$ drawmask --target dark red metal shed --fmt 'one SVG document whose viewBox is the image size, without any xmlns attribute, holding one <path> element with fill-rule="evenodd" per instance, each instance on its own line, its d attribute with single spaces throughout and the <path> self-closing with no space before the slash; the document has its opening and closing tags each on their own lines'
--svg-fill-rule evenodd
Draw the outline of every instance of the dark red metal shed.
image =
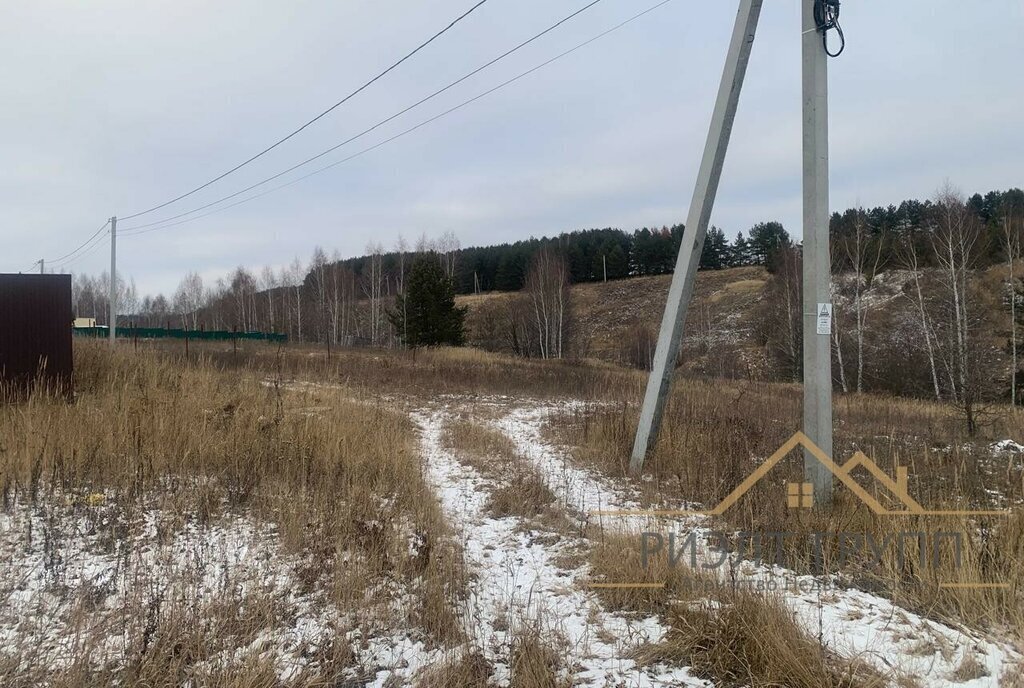
<svg viewBox="0 0 1024 688">
<path fill-rule="evenodd" d="M 0 274 L 0 382 L 20 390 L 29 390 L 37 379 L 52 389 L 70 394 L 72 388 L 72 325 L 73 321 L 71 275 Z"/>
</svg>

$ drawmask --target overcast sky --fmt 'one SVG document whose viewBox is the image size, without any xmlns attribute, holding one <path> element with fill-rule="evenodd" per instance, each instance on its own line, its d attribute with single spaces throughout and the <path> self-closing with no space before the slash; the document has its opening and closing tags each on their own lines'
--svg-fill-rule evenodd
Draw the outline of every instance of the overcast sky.
<svg viewBox="0 0 1024 688">
<path fill-rule="evenodd" d="M 328 107 L 474 4 L 471 0 L 296 0 L 270 3 L 251 0 L 11 0 L 0 7 L 0 270 L 22 271 L 39 258 L 56 258 L 80 244 L 111 215 L 125 216 L 172 198 L 232 167 Z M 562 60 L 401 139 L 278 192 L 196 221 L 118 241 L 119 270 L 133 277 L 142 293 L 171 292 L 188 269 L 213 280 L 240 264 L 253 268 L 308 258 L 316 244 L 346 256 L 360 254 L 371 240 L 392 248 L 397 239 L 454 232 L 464 246 L 489 244 L 583 228 L 659 226 L 684 220 L 736 9 L 733 0 L 675 0 Z M 1024 1 L 848 0 L 842 4 L 847 51 L 830 64 L 832 208 L 928 197 L 946 179 L 968 192 L 1024 186 Z M 798 1 L 767 2 L 764 10 L 712 221 L 732 236 L 759 220 L 778 219 L 800 236 L 800 22 Z M 203 192 L 122 227 L 178 214 L 243 188 L 352 135 L 451 81 L 585 4 L 586 0 L 490 0 L 464 22 L 376 84 L 275 151 Z M 657 0 L 606 0 L 515 55 L 320 162 L 332 162 L 414 125 L 613 26 Z M 105 243 L 71 269 L 98 273 L 110 263 Z"/>
</svg>

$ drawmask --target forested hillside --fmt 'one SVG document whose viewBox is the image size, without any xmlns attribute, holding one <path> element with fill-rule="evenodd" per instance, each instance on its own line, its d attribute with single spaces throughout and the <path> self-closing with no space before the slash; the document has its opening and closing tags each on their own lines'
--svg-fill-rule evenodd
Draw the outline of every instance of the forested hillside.
<svg viewBox="0 0 1024 688">
<path fill-rule="evenodd" d="M 143 324 L 287 332 L 292 341 L 391 347 L 414 341 L 393 313 L 397 296 L 406 293 L 409 269 L 418 257 L 437 261 L 468 309 L 466 342 L 477 347 L 542 358 L 595 357 L 642 367 L 649 364 L 668 280 L 685 228 L 677 225 L 653 230 L 594 229 L 488 247 L 461 248 L 452 234 L 387 253 L 377 245 L 365 256 L 343 260 L 318 248 L 307 266 L 297 260 L 281 272 L 265 269 L 257 276 L 242 267 L 210 287 L 194 273 L 185 277 L 172 300 L 161 296 L 139 300 L 130 285 L 121 285 L 124 318 Z M 931 200 L 833 214 L 831 225 L 836 314 L 833 346 L 837 387 L 850 391 L 884 391 L 956 402 L 971 417 L 983 412 L 984 402 L 1016 397 L 1018 311 L 1024 304 L 1024 285 L 1019 264 L 1024 226 L 1024 192 L 1018 189 L 964 197 L 948 187 Z M 761 222 L 730 240 L 718 227 L 710 230 L 702 256 L 697 300 L 688 317 L 684 362 L 694 373 L 799 381 L 802 371 L 800 247 L 778 222 Z M 104 322 L 106 278 L 75 277 L 76 313 Z"/>
<path fill-rule="evenodd" d="M 570 280 L 575 284 L 634 276 L 667 274 L 672 272 L 684 229 L 682 224 L 655 228 L 646 227 L 630 231 L 611 228 L 581 230 L 494 246 L 459 248 L 457 240 L 450 235 L 437 242 L 438 251 L 451 256 L 456 293 L 466 294 L 484 291 L 516 291 L 523 288 L 531 255 L 544 246 L 555 245 L 568 261 Z M 853 208 L 832 214 L 830 229 L 834 241 L 842 242 L 855 233 L 857 224 L 862 223 L 868 235 L 882 243 L 883 265 L 898 263 L 895 246 L 901 238 L 915 242 L 924 267 L 933 265 L 937 261 L 922 248 L 935 225 L 936 201 L 910 199 L 898 204 L 867 209 Z M 734 235 L 714 226 L 709 231 L 700 265 L 703 270 L 754 265 L 772 265 L 779 249 L 791 243 L 790 235 L 779 222 L 764 221 Z M 975 194 L 965 201 L 970 214 L 982 225 L 984 250 L 978 261 L 978 268 L 1005 261 L 1001 226 L 1005 216 L 1024 213 L 1024 190 L 1012 189 Z M 359 277 L 369 273 L 374 262 L 378 261 L 384 274 L 397 274 L 403 261 L 401 251 L 381 252 L 342 261 L 342 265 Z M 849 269 L 849 260 L 839 255 L 837 269 Z"/>
</svg>

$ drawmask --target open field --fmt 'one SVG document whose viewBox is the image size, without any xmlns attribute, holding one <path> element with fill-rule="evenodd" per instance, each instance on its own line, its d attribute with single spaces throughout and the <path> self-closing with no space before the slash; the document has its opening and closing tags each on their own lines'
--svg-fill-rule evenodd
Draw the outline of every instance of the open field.
<svg viewBox="0 0 1024 688">
<path fill-rule="evenodd" d="M 1024 418 L 1006 409 L 974 439 L 963 436 L 949 407 L 867 394 L 837 397 L 837 462 L 862 449 L 890 476 L 898 464 L 908 466 L 908 492 L 929 508 L 1008 509 L 999 517 L 878 517 L 844 491 L 829 513 L 786 508 L 786 481 L 796 477 L 796 456 L 723 515 L 609 516 L 606 511 L 699 510 L 714 506 L 799 427 L 799 388 L 781 384 L 683 379 L 673 395 L 663 437 L 639 480 L 624 473 L 644 375 L 609 363 L 532 361 L 461 349 L 324 351 L 306 346 L 193 344 L 187 361 L 179 343 L 117 347 L 76 341 L 77 400 L 72 404 L 42 395 L 0 408 L 0 468 L 3 482 L 0 669 L 6 685 L 435 686 L 1020 686 L 1024 626 Z M 782 545 L 783 564 L 753 557 L 744 548 L 744 532 L 873 532 L 879 537 L 938 530 L 963 532 L 963 565 L 955 566 L 948 546 L 935 560 L 841 550 L 830 540 L 818 562 L 797 546 Z M 665 550 L 643 557 L 641 533 L 693 535 L 693 553 L 671 562 Z M 881 500 L 885 490 L 860 473 L 856 479 Z M 980 580 L 1000 585 L 982 589 L 961 587 Z"/>
</svg>

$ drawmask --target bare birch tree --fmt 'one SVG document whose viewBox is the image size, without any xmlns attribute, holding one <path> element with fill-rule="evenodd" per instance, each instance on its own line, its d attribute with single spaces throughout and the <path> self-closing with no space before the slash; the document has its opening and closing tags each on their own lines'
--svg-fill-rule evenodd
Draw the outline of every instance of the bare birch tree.
<svg viewBox="0 0 1024 688">
<path fill-rule="evenodd" d="M 1010 330 L 1010 343 L 1011 365 L 1010 385 L 1011 407 L 1015 407 L 1017 403 L 1017 373 L 1018 369 L 1017 344 L 1017 309 L 1018 291 L 1015 274 L 1015 265 L 1021 249 L 1021 230 L 1011 209 L 1006 209 L 1002 224 L 1002 237 L 1007 257 L 1008 267 L 1008 292 L 1011 321 Z"/>
<path fill-rule="evenodd" d="M 276 332 L 276 324 L 274 304 L 274 298 L 278 283 L 277 277 L 273 269 L 266 265 L 262 270 L 259 284 L 266 300 L 267 316 L 267 329 L 271 332 Z"/>
<path fill-rule="evenodd" d="M 198 321 L 199 311 L 203 308 L 205 293 L 201 276 L 195 272 L 188 272 L 177 288 L 173 301 L 173 309 L 181 315 L 183 322 L 183 326 L 194 330 L 198 329 Z"/>
<path fill-rule="evenodd" d="M 373 346 L 379 344 L 383 312 L 383 296 L 384 286 L 383 263 L 383 249 L 380 244 L 370 243 L 366 250 L 368 254 L 361 278 L 361 287 L 369 303 L 369 323 L 370 341 Z"/>
<path fill-rule="evenodd" d="M 454 279 L 457 254 L 460 248 L 460 242 L 454 233 L 450 231 L 446 231 L 435 244 L 435 248 L 441 261 L 441 264 L 449 280 Z"/>
<path fill-rule="evenodd" d="M 286 271 L 286 276 L 285 283 L 289 286 L 294 298 L 295 336 L 297 340 L 302 341 L 302 289 L 304 281 L 304 270 L 300 260 L 297 256 Z"/>
<path fill-rule="evenodd" d="M 912 300 L 920 325 L 929 364 L 929 369 L 936 401 L 942 401 L 942 395 L 937 366 L 936 341 L 934 326 L 928 312 L 923 289 L 921 285 L 922 277 L 922 271 L 916 246 L 912 237 L 907 237 L 899 245 L 898 250 L 905 268 L 910 271 L 914 288 L 913 294 L 908 297 Z"/>
<path fill-rule="evenodd" d="M 865 293 L 870 290 L 875 276 L 884 265 L 884 236 L 873 237 L 866 223 L 863 208 L 857 208 L 853 234 L 843 242 L 846 254 L 854 272 L 854 297 L 853 301 L 855 323 L 854 332 L 856 348 L 856 392 L 863 393 L 865 331 L 869 307 L 864 298 Z"/>
<path fill-rule="evenodd" d="M 525 289 L 531 303 L 539 350 L 541 358 L 563 358 L 567 351 L 567 330 L 569 322 L 569 272 L 565 259 L 548 245 L 534 253 L 526 279 Z"/>
<path fill-rule="evenodd" d="M 960 193 L 947 184 L 937 195 L 935 203 L 935 222 L 931 235 L 934 257 L 939 268 L 939 279 L 944 288 L 948 300 L 944 309 L 945 329 L 948 333 L 948 375 L 951 385 L 951 397 L 964 413 L 968 432 L 973 434 L 978 428 L 977 406 L 981 395 L 977 353 L 982 344 L 974 339 L 977 315 L 972 308 L 970 282 L 981 234 L 978 222 L 969 209 Z"/>
<path fill-rule="evenodd" d="M 316 246 L 310 264 L 310 272 L 313 281 L 314 293 L 316 300 L 316 341 L 325 342 L 329 332 L 327 325 L 328 311 L 328 289 L 327 258 L 326 254 L 320 246 Z"/>
<path fill-rule="evenodd" d="M 396 245 L 396 251 L 398 255 L 398 273 L 396 276 L 396 296 L 405 296 L 405 274 L 406 270 L 405 265 L 408 246 L 403 236 L 399 235 Z M 401 329 L 402 327 L 401 337 L 403 341 L 407 341 L 408 335 L 408 314 L 407 299 L 402 298 L 401 301 Z"/>
<path fill-rule="evenodd" d="M 764 300 L 759 311 L 758 324 L 759 335 L 769 355 L 775 362 L 781 375 L 797 383 L 802 376 L 802 263 L 798 250 L 792 247 L 783 247 L 777 257 L 777 268 L 767 286 Z"/>
</svg>

